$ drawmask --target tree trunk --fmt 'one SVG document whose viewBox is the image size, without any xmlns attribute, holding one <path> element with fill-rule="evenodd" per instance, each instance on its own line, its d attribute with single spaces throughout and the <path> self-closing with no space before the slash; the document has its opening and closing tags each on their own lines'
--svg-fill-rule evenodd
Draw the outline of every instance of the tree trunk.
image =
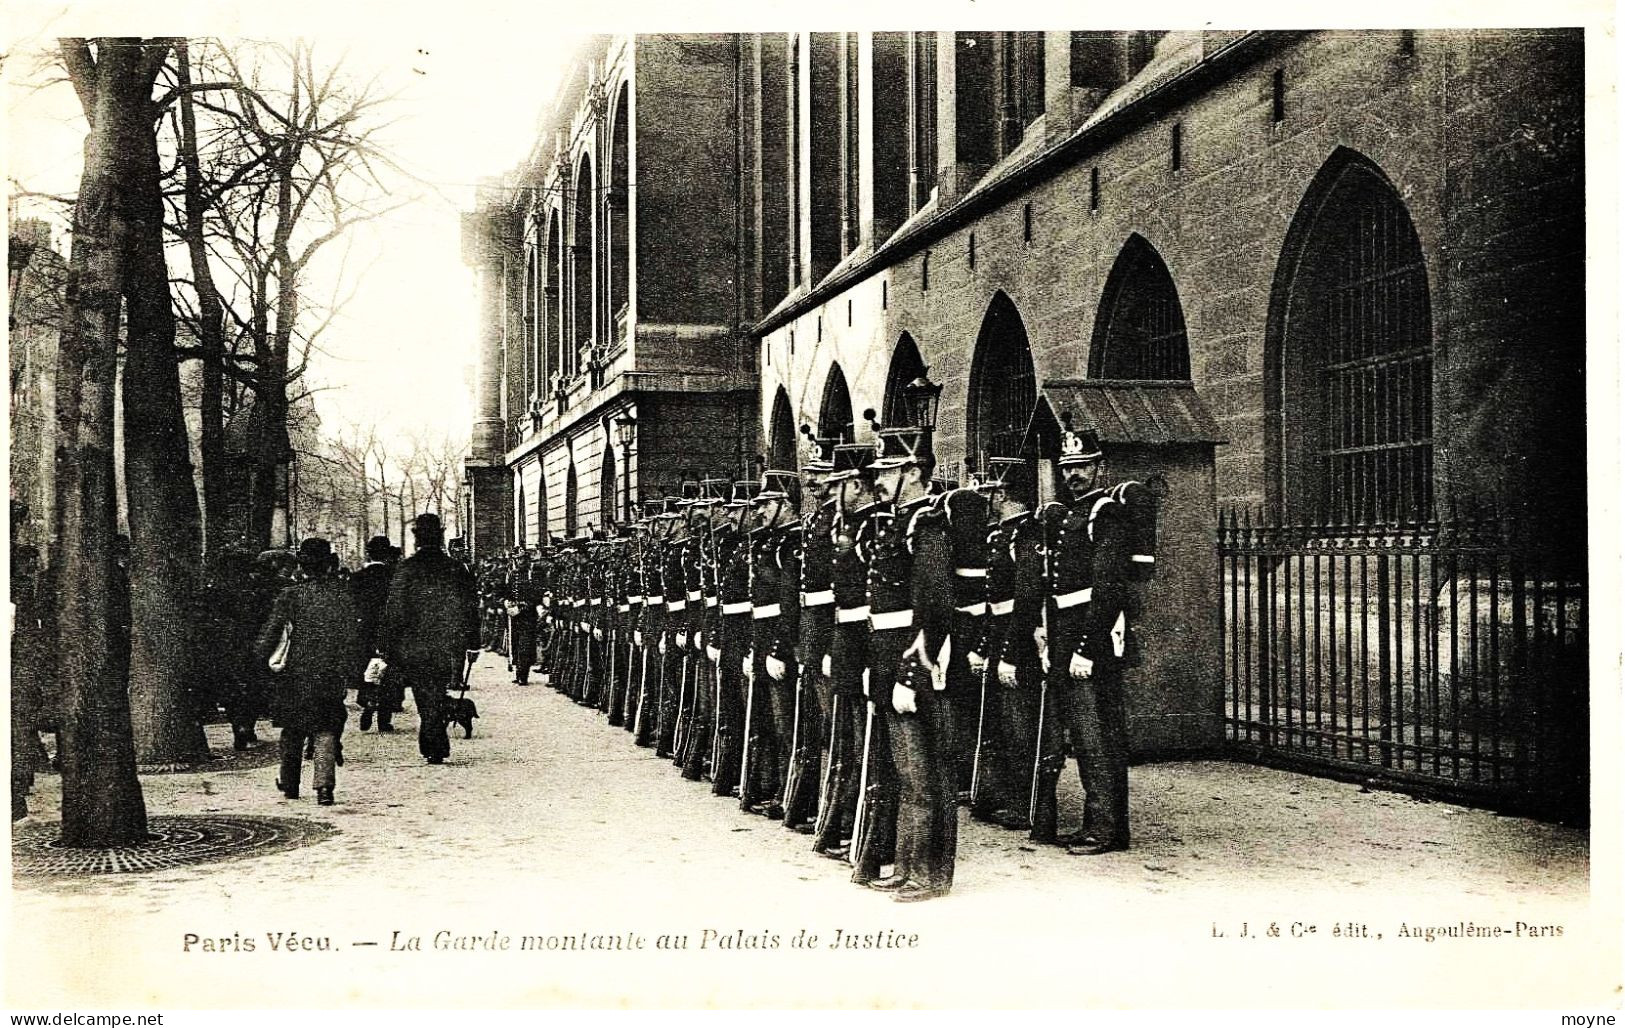
<svg viewBox="0 0 1625 1028">
<path fill-rule="evenodd" d="M 132 638 L 130 698 L 138 764 L 168 767 L 196 763 L 209 757 L 193 688 L 193 633 L 200 562 L 199 513 L 182 405 L 174 318 L 164 253 L 164 213 L 155 117 L 149 102 L 147 121 L 134 127 L 124 147 L 125 171 L 123 182 L 130 225 L 125 293 L 128 328 L 124 369 L 124 455 L 131 535 L 131 578 L 141 586 L 132 592 Z"/>
<path fill-rule="evenodd" d="M 146 811 L 136 768 L 127 688 L 111 622 L 116 508 L 113 469 L 113 395 L 128 226 L 120 202 L 121 146 L 148 109 L 152 80 L 146 73 L 145 49 L 132 40 L 102 41 L 95 61 L 83 40 L 64 40 L 62 50 L 89 124 L 81 183 L 75 208 L 66 309 L 58 353 L 56 482 L 60 523 L 56 601 L 61 644 L 58 653 L 62 708 L 59 752 L 62 771 L 62 842 L 71 847 L 108 847 L 138 843 L 147 838 Z"/>
<path fill-rule="evenodd" d="M 199 346 L 202 353 L 200 383 L 200 449 L 204 504 L 202 547 L 205 554 L 212 554 L 229 540 L 223 407 L 224 321 L 223 306 L 212 275 L 205 240 L 206 203 L 200 170 L 193 99 L 189 88 L 191 81 L 188 45 L 183 41 L 177 45 L 177 77 L 180 88 L 181 134 L 178 149 L 184 168 L 184 198 L 185 220 L 182 231 L 188 250 L 199 311 Z"/>
</svg>

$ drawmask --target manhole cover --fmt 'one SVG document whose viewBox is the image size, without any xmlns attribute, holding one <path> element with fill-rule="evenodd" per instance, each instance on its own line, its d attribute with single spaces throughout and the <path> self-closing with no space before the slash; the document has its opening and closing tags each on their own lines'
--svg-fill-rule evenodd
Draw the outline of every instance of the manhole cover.
<svg viewBox="0 0 1625 1028">
<path fill-rule="evenodd" d="M 242 858 L 282 851 L 321 841 L 336 833 L 327 823 L 288 818 L 236 816 L 181 815 L 148 817 L 149 842 L 110 849 L 78 849 L 59 845 L 60 822 L 13 827 L 13 867 L 15 877 L 73 877 L 103 874 L 138 873 Z"/>
</svg>

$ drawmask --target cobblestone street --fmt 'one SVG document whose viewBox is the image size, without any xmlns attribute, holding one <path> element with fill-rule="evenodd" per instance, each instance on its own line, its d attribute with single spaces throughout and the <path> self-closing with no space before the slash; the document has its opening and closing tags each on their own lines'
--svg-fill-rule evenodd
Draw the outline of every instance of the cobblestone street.
<svg viewBox="0 0 1625 1028">
<path fill-rule="evenodd" d="M 739 811 L 549 688 L 509 686 L 501 657 L 486 654 L 474 674 L 475 733 L 439 768 L 420 761 L 410 711 L 395 735 L 347 733 L 335 807 L 319 808 L 312 797 L 284 801 L 273 787 L 275 768 L 143 777 L 149 814 L 261 815 L 318 819 L 338 830 L 324 841 L 265 856 L 149 873 L 52 880 L 18 878 L 14 889 L 9 990 L 14 1004 L 43 1004 L 70 988 L 79 1005 L 361 1004 L 391 1006 L 643 1003 L 1102 1003 L 1316 1003 L 1290 973 L 1297 962 L 1358 961 L 1386 989 L 1430 991 L 1429 1002 L 1532 1003 L 1532 984 L 1557 982 L 1576 960 L 1607 960 L 1606 947 L 1588 947 L 1587 842 L 1582 832 L 1275 771 L 1216 762 L 1150 765 L 1132 770 L 1134 849 L 1086 859 L 963 818 L 957 885 L 948 899 L 903 908 L 846 882 L 846 868 L 810 853 L 808 838 Z M 1353 920 L 1388 936 L 1400 924 L 1565 925 L 1562 940 L 1345 941 L 1332 927 Z M 803 928 L 827 947 L 837 933 L 915 935 L 914 948 L 821 952 L 815 962 L 791 961 Z M 1467 946 L 1480 970 L 1449 996 L 1440 994 L 1434 960 L 1451 960 Z M 643 937 L 641 953 L 561 952 L 565 936 Z M 42 775 L 31 799 L 36 821 L 56 818 L 57 779 Z M 332 951 L 286 954 L 267 937 L 281 932 L 327 940 Z M 1271 954 L 1270 992 L 1227 966 Z M 501 952 L 439 951 L 435 937 L 469 947 L 508 944 Z M 685 952 L 656 950 L 661 934 L 688 937 Z M 1284 937 L 1240 940 L 1244 920 L 1252 937 L 1277 921 Z M 1317 925 L 1315 935 L 1291 940 L 1292 922 Z M 1170 980 L 1196 991 L 1170 994 Z"/>
</svg>

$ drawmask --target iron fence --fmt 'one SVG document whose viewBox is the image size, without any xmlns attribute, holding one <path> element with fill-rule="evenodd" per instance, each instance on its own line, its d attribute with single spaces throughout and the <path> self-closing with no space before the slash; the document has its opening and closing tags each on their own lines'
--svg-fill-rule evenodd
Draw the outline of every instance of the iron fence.
<svg viewBox="0 0 1625 1028">
<path fill-rule="evenodd" d="M 1234 511 L 1220 518 L 1219 552 L 1224 579 L 1225 711 L 1228 744 L 1242 757 L 1430 791 L 1489 806 L 1566 821 L 1584 821 L 1586 814 L 1588 723 L 1586 587 L 1582 561 L 1558 558 L 1549 547 L 1532 547 L 1511 522 L 1494 516 L 1458 516 L 1394 525 L 1281 524 Z"/>
</svg>

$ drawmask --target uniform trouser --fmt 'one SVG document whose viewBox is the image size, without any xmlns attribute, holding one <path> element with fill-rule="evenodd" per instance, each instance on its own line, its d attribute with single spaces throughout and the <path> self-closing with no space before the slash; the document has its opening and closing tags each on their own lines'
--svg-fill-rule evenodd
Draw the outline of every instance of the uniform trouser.
<svg viewBox="0 0 1625 1028">
<path fill-rule="evenodd" d="M 795 670 L 793 660 L 786 662 L 785 680 L 776 682 L 766 672 L 766 657 L 779 636 L 775 619 L 753 619 L 751 623 L 752 678 L 747 684 L 747 723 L 745 727 L 746 755 L 741 787 L 741 807 L 746 808 L 765 800 L 778 802 L 782 794 L 783 774 L 790 744 L 789 733 L 793 723 L 793 686 Z"/>
<path fill-rule="evenodd" d="M 634 725 L 635 741 L 638 746 L 652 746 L 658 733 L 658 713 L 664 660 L 659 648 L 663 628 L 661 613 L 649 612 L 643 618 L 640 630 L 644 643 L 640 649 L 638 673 L 639 679 Z"/>
<path fill-rule="evenodd" d="M 536 632 L 532 629 L 517 628 L 512 632 L 514 674 L 518 683 L 527 686 L 536 645 Z"/>
<path fill-rule="evenodd" d="M 1017 687 L 1000 690 L 1005 748 L 1011 758 L 1007 763 L 1009 806 L 1030 821 L 1032 838 L 1041 841 L 1052 841 L 1056 835 L 1056 786 L 1064 764 L 1064 754 L 1061 743 L 1061 699 L 1053 692 L 1040 696 L 1041 672 L 1038 667 L 1018 667 Z"/>
<path fill-rule="evenodd" d="M 1093 676 L 1082 681 L 1065 674 L 1063 710 L 1077 753 L 1080 779 L 1085 791 L 1084 832 L 1107 844 L 1129 844 L 1127 723 L 1120 670 L 1096 660 Z"/>
<path fill-rule="evenodd" d="M 684 686 L 687 650 L 678 646 L 675 631 L 669 627 L 664 636 L 666 648 L 661 657 L 662 671 L 657 712 L 656 756 L 669 757 L 673 754 L 681 692 Z M 682 622 L 678 622 L 678 631 L 686 627 Z"/>
<path fill-rule="evenodd" d="M 796 662 L 792 659 L 786 660 L 784 678 L 776 680 L 766 674 L 764 657 L 758 655 L 761 679 L 767 683 L 770 704 L 768 730 L 775 772 L 769 795 L 782 805 L 786 798 L 786 787 L 792 775 L 800 679 Z"/>
<path fill-rule="evenodd" d="M 618 727 L 624 724 L 629 712 L 629 695 L 633 662 L 633 649 L 631 645 L 631 615 L 623 614 L 618 616 L 615 634 L 612 643 L 613 660 L 611 661 L 613 677 L 609 687 L 611 691 L 607 713 L 609 725 Z"/>
<path fill-rule="evenodd" d="M 826 719 L 824 787 L 814 834 L 814 849 L 833 849 L 851 837 L 859 790 L 859 772 L 865 715 L 865 701 L 861 689 L 862 673 L 867 656 L 867 623 L 835 624 L 830 643 L 831 674 L 828 679 L 830 711 Z"/>
<path fill-rule="evenodd" d="M 285 790 L 298 790 L 302 771 L 303 753 L 307 739 L 313 740 L 313 787 L 317 789 L 332 789 L 335 785 L 336 773 L 337 733 L 330 731 L 307 732 L 286 727 L 281 730 L 279 781 Z"/>
<path fill-rule="evenodd" d="M 952 707 L 955 735 L 951 746 L 956 793 L 970 791 L 975 767 L 978 722 L 981 716 L 982 693 L 980 676 L 971 670 L 968 661 L 969 643 L 980 639 L 983 635 L 986 615 L 973 615 L 956 610 L 951 621 L 952 645 L 947 676 L 948 699 Z"/>
<path fill-rule="evenodd" d="M 799 636 L 801 650 L 800 673 L 797 685 L 793 745 L 786 776 L 784 802 L 786 828 L 815 822 L 820 801 L 821 771 L 833 694 L 833 683 L 823 672 L 823 658 L 828 653 L 834 624 L 834 608 L 831 603 L 800 609 Z"/>
<path fill-rule="evenodd" d="M 751 619 L 748 614 L 724 615 L 719 640 L 718 692 L 716 705 L 715 756 L 713 762 L 713 794 L 729 796 L 740 783 L 741 760 L 745 736 L 745 684 L 742 668 Z"/>
<path fill-rule="evenodd" d="M 953 882 L 957 843 L 957 773 L 953 705 L 944 693 L 933 690 L 922 674 L 915 689 L 915 713 L 900 714 L 887 704 L 888 731 L 899 784 L 897 824 L 897 858 L 894 873 L 931 888 L 948 888 Z"/>
<path fill-rule="evenodd" d="M 691 636 L 690 643 L 692 655 L 689 688 L 689 710 L 685 727 L 682 775 L 685 779 L 697 781 L 703 778 L 711 762 L 715 713 L 716 667 L 708 658 L 703 648 L 694 649 L 694 640 Z"/>
<path fill-rule="evenodd" d="M 857 877 L 875 877 L 882 865 L 901 857 L 903 851 L 898 814 L 900 782 L 892 730 L 892 693 L 902 656 L 916 634 L 913 628 L 873 631 L 869 637 L 868 664 L 870 675 L 868 695 L 872 716 L 866 712 L 864 766 L 859 770 L 864 782 L 862 797 L 861 834 L 854 838 L 851 860 Z"/>
</svg>

